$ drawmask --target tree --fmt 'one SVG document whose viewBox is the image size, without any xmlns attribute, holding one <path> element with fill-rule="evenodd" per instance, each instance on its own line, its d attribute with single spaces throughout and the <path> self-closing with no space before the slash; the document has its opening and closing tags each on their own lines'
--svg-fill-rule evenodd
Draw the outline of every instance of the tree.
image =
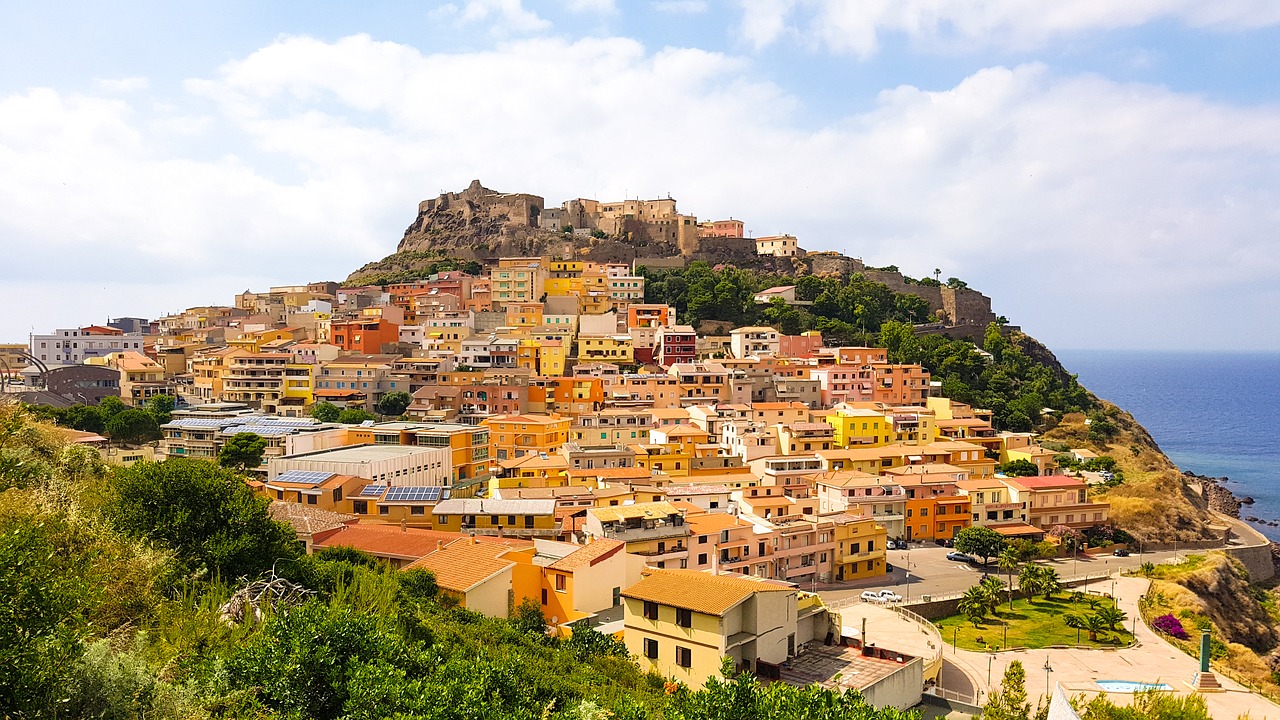
<svg viewBox="0 0 1280 720">
<path fill-rule="evenodd" d="M 990 606 L 990 599 L 986 590 L 978 584 L 967 589 L 957 603 L 957 610 L 973 623 L 975 627 L 984 619 Z"/>
<path fill-rule="evenodd" d="M 104 513 L 120 531 L 135 537 L 148 539 L 171 550 L 189 572 L 231 578 L 257 575 L 271 568 L 278 558 L 292 559 L 298 556 L 296 537 L 292 529 L 271 519 L 267 509 L 270 501 L 256 495 L 234 472 L 205 461 L 190 459 L 171 459 L 161 463 L 140 463 L 127 468 L 117 468 L 108 477 L 108 499 Z"/>
<path fill-rule="evenodd" d="M 1028 460 L 1024 459 L 1016 459 L 1009 462 L 998 466 L 997 470 L 1005 475 L 1009 477 L 1034 477 L 1040 474 L 1039 469 L 1035 464 Z"/>
<path fill-rule="evenodd" d="M 1123 611 L 1113 606 L 1103 606 L 1097 610 L 1095 614 L 1104 622 L 1109 630 L 1114 631 L 1118 630 L 1117 626 L 1124 622 L 1127 618 L 1127 614 Z"/>
<path fill-rule="evenodd" d="M 377 418 L 374 414 L 359 408 L 346 408 L 341 410 L 336 421 L 343 424 L 358 424 L 367 421 L 376 420 Z"/>
<path fill-rule="evenodd" d="M 516 607 L 514 615 L 511 621 L 514 627 L 521 631 L 540 635 L 545 634 L 547 627 L 545 616 L 538 602 L 532 598 L 526 598 Z"/>
<path fill-rule="evenodd" d="M 336 405 L 326 401 L 321 401 L 313 406 L 310 413 L 311 417 L 321 422 L 326 422 L 330 423 L 338 421 L 341 411 Z"/>
<path fill-rule="evenodd" d="M 954 546 L 956 550 L 982 558 L 983 565 L 987 564 L 990 557 L 999 555 L 1006 545 L 1004 537 L 994 530 L 981 526 L 969 526 L 958 531 L 954 539 Z"/>
<path fill-rule="evenodd" d="M 106 423 L 102 413 L 98 407 L 76 404 L 62 411 L 59 421 L 61 425 L 85 432 L 101 433 L 105 432 Z"/>
<path fill-rule="evenodd" d="M 170 421 L 176 404 L 174 396 L 166 394 L 159 394 L 151 397 L 147 402 L 146 408 L 156 420 L 157 424 L 162 425 Z"/>
<path fill-rule="evenodd" d="M 1040 566 L 1040 593 L 1047 601 L 1062 590 L 1062 585 L 1057 571 L 1052 568 Z"/>
<path fill-rule="evenodd" d="M 996 576 L 986 576 L 979 582 L 978 586 L 987 597 L 988 605 L 988 609 L 991 613 L 995 613 L 1001 601 L 1001 596 L 1005 591 L 1005 585 Z"/>
<path fill-rule="evenodd" d="M 1029 601 L 1041 593 L 1044 586 L 1044 579 L 1043 566 L 1038 565 L 1031 563 L 1024 565 L 1019 575 L 1018 582 L 1019 589 L 1025 593 Z"/>
<path fill-rule="evenodd" d="M 267 439 L 251 432 L 240 432 L 226 442 L 218 454 L 217 461 L 220 466 L 244 472 L 261 466 L 265 450 L 268 443 Z"/>
<path fill-rule="evenodd" d="M 114 415 L 106 422 L 105 431 L 113 441 L 127 445 L 135 445 L 160 439 L 161 435 L 156 419 L 147 411 L 135 409 L 125 409 Z"/>
<path fill-rule="evenodd" d="M 1089 635 L 1089 639 L 1094 642 L 1097 642 L 1099 633 L 1108 629 L 1108 624 L 1098 613 L 1093 613 L 1083 617 L 1083 628 Z"/>
<path fill-rule="evenodd" d="M 127 407 L 119 397 L 113 396 L 108 396 L 101 399 L 96 407 L 105 421 L 117 414 L 127 409 Z"/>
<path fill-rule="evenodd" d="M 403 414 L 413 399 L 408 393 L 403 391 L 394 391 L 386 394 L 377 402 L 376 409 L 379 414 L 386 416 L 397 417 Z"/>
<path fill-rule="evenodd" d="M 1007 582 L 1010 607 L 1011 610 L 1013 606 L 1013 595 L 1012 591 L 1013 587 L 1013 571 L 1017 569 L 1019 564 L 1019 557 L 1017 551 L 1011 547 L 1007 547 L 1001 551 L 998 560 L 998 568 L 1002 571 L 1006 572 L 1008 580 Z"/>
<path fill-rule="evenodd" d="M 981 717 L 985 720 L 1026 720 L 1032 715 L 1025 686 L 1025 671 L 1021 661 L 1015 660 L 1010 663 L 1003 676 L 1000 688 L 989 695 Z"/>
<path fill-rule="evenodd" d="M 1077 630 L 1077 644 L 1079 641 L 1079 633 L 1086 628 L 1086 622 L 1083 616 L 1073 614 L 1069 614 L 1064 617 L 1064 624 L 1069 628 Z"/>
</svg>

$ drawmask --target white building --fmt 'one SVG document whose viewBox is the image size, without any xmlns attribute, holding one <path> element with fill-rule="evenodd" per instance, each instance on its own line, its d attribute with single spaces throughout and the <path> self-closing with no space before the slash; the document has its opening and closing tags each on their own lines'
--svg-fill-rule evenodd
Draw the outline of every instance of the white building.
<svg viewBox="0 0 1280 720">
<path fill-rule="evenodd" d="M 86 358 L 102 357 L 115 352 L 132 351 L 142 353 L 146 338 L 141 334 L 127 334 L 115 328 L 90 326 L 84 328 L 60 329 L 49 335 L 31 335 L 29 339 L 29 353 L 47 365 L 59 365 L 82 364 Z"/>
<path fill-rule="evenodd" d="M 272 458 L 268 465 L 268 479 L 274 479 L 278 474 L 291 470 L 315 471 L 362 477 L 376 483 L 394 486 L 447 486 L 453 470 L 449 448 L 391 445 L 357 445 L 316 452 Z"/>
</svg>

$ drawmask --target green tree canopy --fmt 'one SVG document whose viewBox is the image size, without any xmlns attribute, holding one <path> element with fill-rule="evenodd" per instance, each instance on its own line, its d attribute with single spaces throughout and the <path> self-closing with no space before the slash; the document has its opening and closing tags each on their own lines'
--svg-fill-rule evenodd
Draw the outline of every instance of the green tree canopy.
<svg viewBox="0 0 1280 720">
<path fill-rule="evenodd" d="M 126 409 L 115 414 L 106 422 L 105 429 L 106 434 L 115 442 L 130 445 L 136 445 L 160 439 L 161 435 L 158 423 L 153 415 L 145 410 L 133 409 Z"/>
<path fill-rule="evenodd" d="M 229 579 L 245 576 L 255 576 L 270 568 L 278 558 L 294 559 L 299 554 L 293 529 L 271 519 L 267 511 L 268 501 L 255 495 L 236 473 L 206 461 L 187 459 L 171 459 L 161 463 L 140 463 L 127 468 L 117 468 L 108 477 L 110 498 L 105 512 L 120 530 L 132 536 L 149 539 L 173 551 L 190 572 L 220 575 Z"/>
<path fill-rule="evenodd" d="M 173 396 L 166 394 L 159 394 L 151 397 L 147 402 L 146 408 L 153 416 L 156 420 L 158 424 L 163 425 L 171 420 L 172 413 L 175 408 L 176 402 Z"/>
<path fill-rule="evenodd" d="M 1009 477 L 1034 477 L 1040 474 L 1037 466 L 1029 460 L 1019 458 L 998 466 L 997 470 L 1005 475 Z"/>
<path fill-rule="evenodd" d="M 226 442 L 219 452 L 217 460 L 219 465 L 225 468 L 235 469 L 242 472 L 260 467 L 268 443 L 267 439 L 251 432 L 242 432 L 236 434 Z"/>
<path fill-rule="evenodd" d="M 326 401 L 322 401 L 315 404 L 312 408 L 310 413 L 313 418 L 321 422 L 338 422 L 341 411 L 337 406 L 332 403 Z"/>
<path fill-rule="evenodd" d="M 376 409 L 379 414 L 386 416 L 397 417 L 403 414 L 408 407 L 412 400 L 411 396 L 407 392 L 401 391 L 394 391 L 385 394 L 377 403 Z"/>
<path fill-rule="evenodd" d="M 358 424 L 363 422 L 377 419 L 377 416 L 363 409 L 357 408 L 346 408 L 341 410 L 338 416 L 337 422 L 345 424 Z"/>
<path fill-rule="evenodd" d="M 955 549 L 981 558 L 984 565 L 988 562 L 990 557 L 998 556 L 1007 544 L 1005 538 L 997 532 L 989 528 L 981 526 L 970 526 L 957 531 L 954 540 Z"/>
<path fill-rule="evenodd" d="M 982 714 L 983 720 L 1027 720 L 1032 716 L 1025 685 L 1025 669 L 1020 661 L 1014 659 L 1006 669 L 999 689 L 990 694 Z"/>
</svg>

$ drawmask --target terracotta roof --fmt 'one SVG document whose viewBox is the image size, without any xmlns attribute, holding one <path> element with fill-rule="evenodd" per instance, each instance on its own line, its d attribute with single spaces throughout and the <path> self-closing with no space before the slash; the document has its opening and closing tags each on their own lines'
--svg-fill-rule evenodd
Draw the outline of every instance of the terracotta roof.
<svg viewBox="0 0 1280 720">
<path fill-rule="evenodd" d="M 653 473 L 649 469 L 637 467 L 621 468 L 571 469 L 568 472 L 569 477 L 591 477 L 603 479 L 646 479 L 652 477 Z"/>
<path fill-rule="evenodd" d="M 552 570 L 573 571 L 583 567 L 590 567 L 618 553 L 625 547 L 625 543 L 618 540 L 606 538 L 598 538 L 581 548 L 565 556 L 548 566 Z"/>
<path fill-rule="evenodd" d="M 464 538 L 413 562 L 404 569 L 425 569 L 433 572 L 440 587 L 455 592 L 467 592 L 515 565 L 514 561 L 501 557 L 512 549 L 503 544 L 476 542 L 476 538 Z"/>
<path fill-rule="evenodd" d="M 686 517 L 686 523 L 690 528 L 691 535 L 707 535 L 717 533 L 724 530 L 740 527 L 749 527 L 752 525 L 726 513 L 705 513 Z"/>
<path fill-rule="evenodd" d="M 1019 489 L 1031 491 L 1039 490 L 1060 489 L 1070 488 L 1075 489 L 1083 489 L 1087 485 L 1081 480 L 1076 478 L 1064 476 L 1036 476 L 1030 477 L 1002 478 L 1005 483 Z"/>
<path fill-rule="evenodd" d="M 357 520 L 357 516 L 338 513 L 317 507 L 294 502 L 274 501 L 269 505 L 269 512 L 273 519 L 291 525 L 299 535 L 310 535 L 340 528 Z"/>
<path fill-rule="evenodd" d="M 726 485 L 720 484 L 710 484 L 704 485 L 700 484 L 698 485 L 686 485 L 677 487 L 673 486 L 666 490 L 667 497 L 676 496 L 692 496 L 714 494 L 723 494 L 731 492 Z"/>
<path fill-rule="evenodd" d="M 357 524 L 348 526 L 332 534 L 314 540 L 313 544 L 318 547 L 346 546 L 367 552 L 376 556 L 404 560 L 415 560 L 436 551 L 441 543 L 452 543 L 467 537 L 463 534 L 414 528 L 402 528 L 396 525 L 375 525 Z M 499 538 L 479 538 L 481 542 L 495 542 Z"/>
<path fill-rule="evenodd" d="M 646 577 L 622 592 L 623 597 L 650 601 L 711 615 L 720 616 L 758 592 L 796 592 L 793 588 L 766 582 L 686 570 L 654 570 Z"/>
</svg>

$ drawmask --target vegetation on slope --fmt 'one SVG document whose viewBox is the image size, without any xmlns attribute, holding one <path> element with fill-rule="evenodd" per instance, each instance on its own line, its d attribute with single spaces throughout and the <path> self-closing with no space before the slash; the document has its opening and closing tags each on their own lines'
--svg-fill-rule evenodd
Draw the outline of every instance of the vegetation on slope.
<svg viewBox="0 0 1280 720">
<path fill-rule="evenodd" d="M 459 270 L 476 276 L 484 272 L 480 262 L 449 257 L 438 251 L 408 251 L 395 253 L 380 260 L 368 263 L 355 271 L 342 284 L 347 287 L 371 285 L 383 286 L 426 279 L 439 272 Z"/>
<path fill-rule="evenodd" d="M 303 556 L 289 529 L 269 520 L 266 500 L 256 497 L 236 474 L 209 461 L 183 460 L 107 471 L 94 449 L 63 444 L 61 434 L 15 406 L 0 405 L 0 717 L 17 718 L 462 718 L 852 718 L 905 720 L 909 713 L 869 708 L 856 693 L 760 684 L 746 675 L 731 676 L 697 692 L 642 673 L 613 639 L 585 629 L 566 641 L 547 637 L 537 606 L 522 608 L 513 622 L 489 618 L 452 606 L 426 571 L 401 572 L 352 549 Z M 292 600 L 260 605 L 238 624 L 225 615 L 223 604 L 248 582 L 293 583 Z"/>
<path fill-rule="evenodd" d="M 1170 626 L 1184 628 L 1185 639 L 1170 635 L 1169 640 L 1189 654 L 1198 657 L 1200 632 L 1210 632 L 1212 657 L 1234 678 L 1276 699 L 1280 697 L 1280 612 L 1275 591 L 1249 585 L 1247 572 L 1241 564 L 1219 551 L 1190 555 L 1179 565 L 1144 566 L 1139 572 L 1151 578 L 1151 587 L 1139 605 L 1147 624 L 1167 632 Z M 1156 619 L 1171 615 L 1177 623 Z"/>
</svg>

